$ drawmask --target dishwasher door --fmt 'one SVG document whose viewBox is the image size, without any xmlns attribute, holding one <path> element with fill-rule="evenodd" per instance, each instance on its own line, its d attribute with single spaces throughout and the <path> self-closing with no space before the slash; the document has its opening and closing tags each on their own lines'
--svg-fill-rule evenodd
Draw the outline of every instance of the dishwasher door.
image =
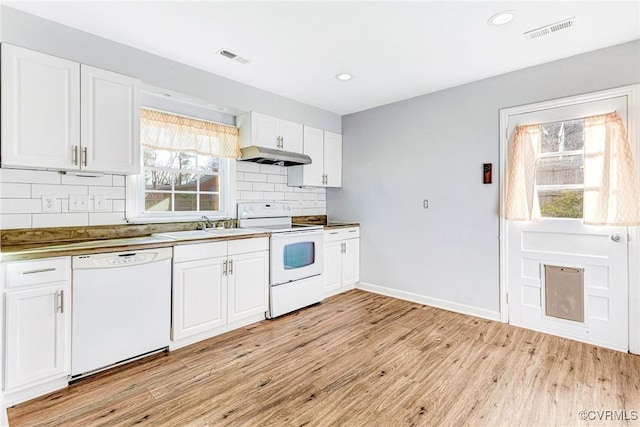
<svg viewBox="0 0 640 427">
<path fill-rule="evenodd" d="M 171 247 L 147 250 L 79 256 L 73 257 L 72 307 L 72 377 L 77 377 L 152 352 L 168 347 L 170 338 L 171 288 Z"/>
</svg>

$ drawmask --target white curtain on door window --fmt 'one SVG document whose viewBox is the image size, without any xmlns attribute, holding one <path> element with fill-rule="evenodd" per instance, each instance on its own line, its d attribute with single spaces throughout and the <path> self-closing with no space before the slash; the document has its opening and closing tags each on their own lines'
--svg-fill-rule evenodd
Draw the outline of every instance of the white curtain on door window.
<svg viewBox="0 0 640 427">
<path fill-rule="evenodd" d="M 236 127 L 206 121 L 160 111 L 142 108 L 141 113 L 141 144 L 146 147 L 162 150 L 167 150 L 175 152 L 187 152 L 216 157 L 233 158 L 241 157 L 238 141 L 239 132 Z"/>
<path fill-rule="evenodd" d="M 541 134 L 540 125 L 525 125 L 516 127 L 510 148 L 509 159 L 509 173 L 507 179 L 507 190 L 505 216 L 510 220 L 529 221 L 540 217 L 539 203 L 535 187 L 535 178 L 536 162 L 540 148 Z"/>
<path fill-rule="evenodd" d="M 584 223 L 592 225 L 610 225 L 617 226 L 640 225 L 640 208 L 639 185 L 632 152 L 622 120 L 617 112 L 584 118 Z"/>
</svg>

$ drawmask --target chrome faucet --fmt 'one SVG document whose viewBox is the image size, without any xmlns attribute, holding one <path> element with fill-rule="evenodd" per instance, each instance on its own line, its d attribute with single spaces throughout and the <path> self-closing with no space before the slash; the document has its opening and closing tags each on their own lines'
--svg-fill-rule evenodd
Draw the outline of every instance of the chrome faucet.
<svg viewBox="0 0 640 427">
<path fill-rule="evenodd" d="M 209 227 L 214 228 L 215 228 L 215 222 L 211 220 L 211 219 L 206 216 L 203 216 L 202 219 L 207 223 Z M 206 224 L 205 227 L 206 229 Z"/>
</svg>

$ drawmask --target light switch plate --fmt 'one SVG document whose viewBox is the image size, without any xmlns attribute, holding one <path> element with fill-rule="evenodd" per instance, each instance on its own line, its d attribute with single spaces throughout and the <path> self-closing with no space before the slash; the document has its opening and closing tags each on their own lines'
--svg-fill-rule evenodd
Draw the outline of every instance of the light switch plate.
<svg viewBox="0 0 640 427">
<path fill-rule="evenodd" d="M 42 204 L 42 211 L 45 212 L 59 212 L 58 203 L 56 196 L 52 195 L 43 195 L 41 196 Z"/>
<path fill-rule="evenodd" d="M 69 195 L 69 211 L 87 211 L 89 202 L 89 195 Z"/>
<path fill-rule="evenodd" d="M 94 210 L 98 211 L 102 211 L 107 210 L 107 196 L 105 195 L 94 195 Z"/>
</svg>

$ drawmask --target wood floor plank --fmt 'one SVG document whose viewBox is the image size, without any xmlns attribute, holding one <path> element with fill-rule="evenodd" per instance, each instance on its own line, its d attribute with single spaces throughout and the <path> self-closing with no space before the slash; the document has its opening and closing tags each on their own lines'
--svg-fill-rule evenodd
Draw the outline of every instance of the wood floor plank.
<svg viewBox="0 0 640 427">
<path fill-rule="evenodd" d="M 634 356 L 507 325 L 360 291 L 350 291 L 298 312 L 277 319 L 260 322 L 167 354 L 154 356 L 84 379 L 61 391 L 9 408 L 11 426 L 319 426 L 463 426 L 633 425 L 633 420 L 580 421 L 577 414 L 581 410 L 640 411 L 640 357 Z"/>
</svg>

